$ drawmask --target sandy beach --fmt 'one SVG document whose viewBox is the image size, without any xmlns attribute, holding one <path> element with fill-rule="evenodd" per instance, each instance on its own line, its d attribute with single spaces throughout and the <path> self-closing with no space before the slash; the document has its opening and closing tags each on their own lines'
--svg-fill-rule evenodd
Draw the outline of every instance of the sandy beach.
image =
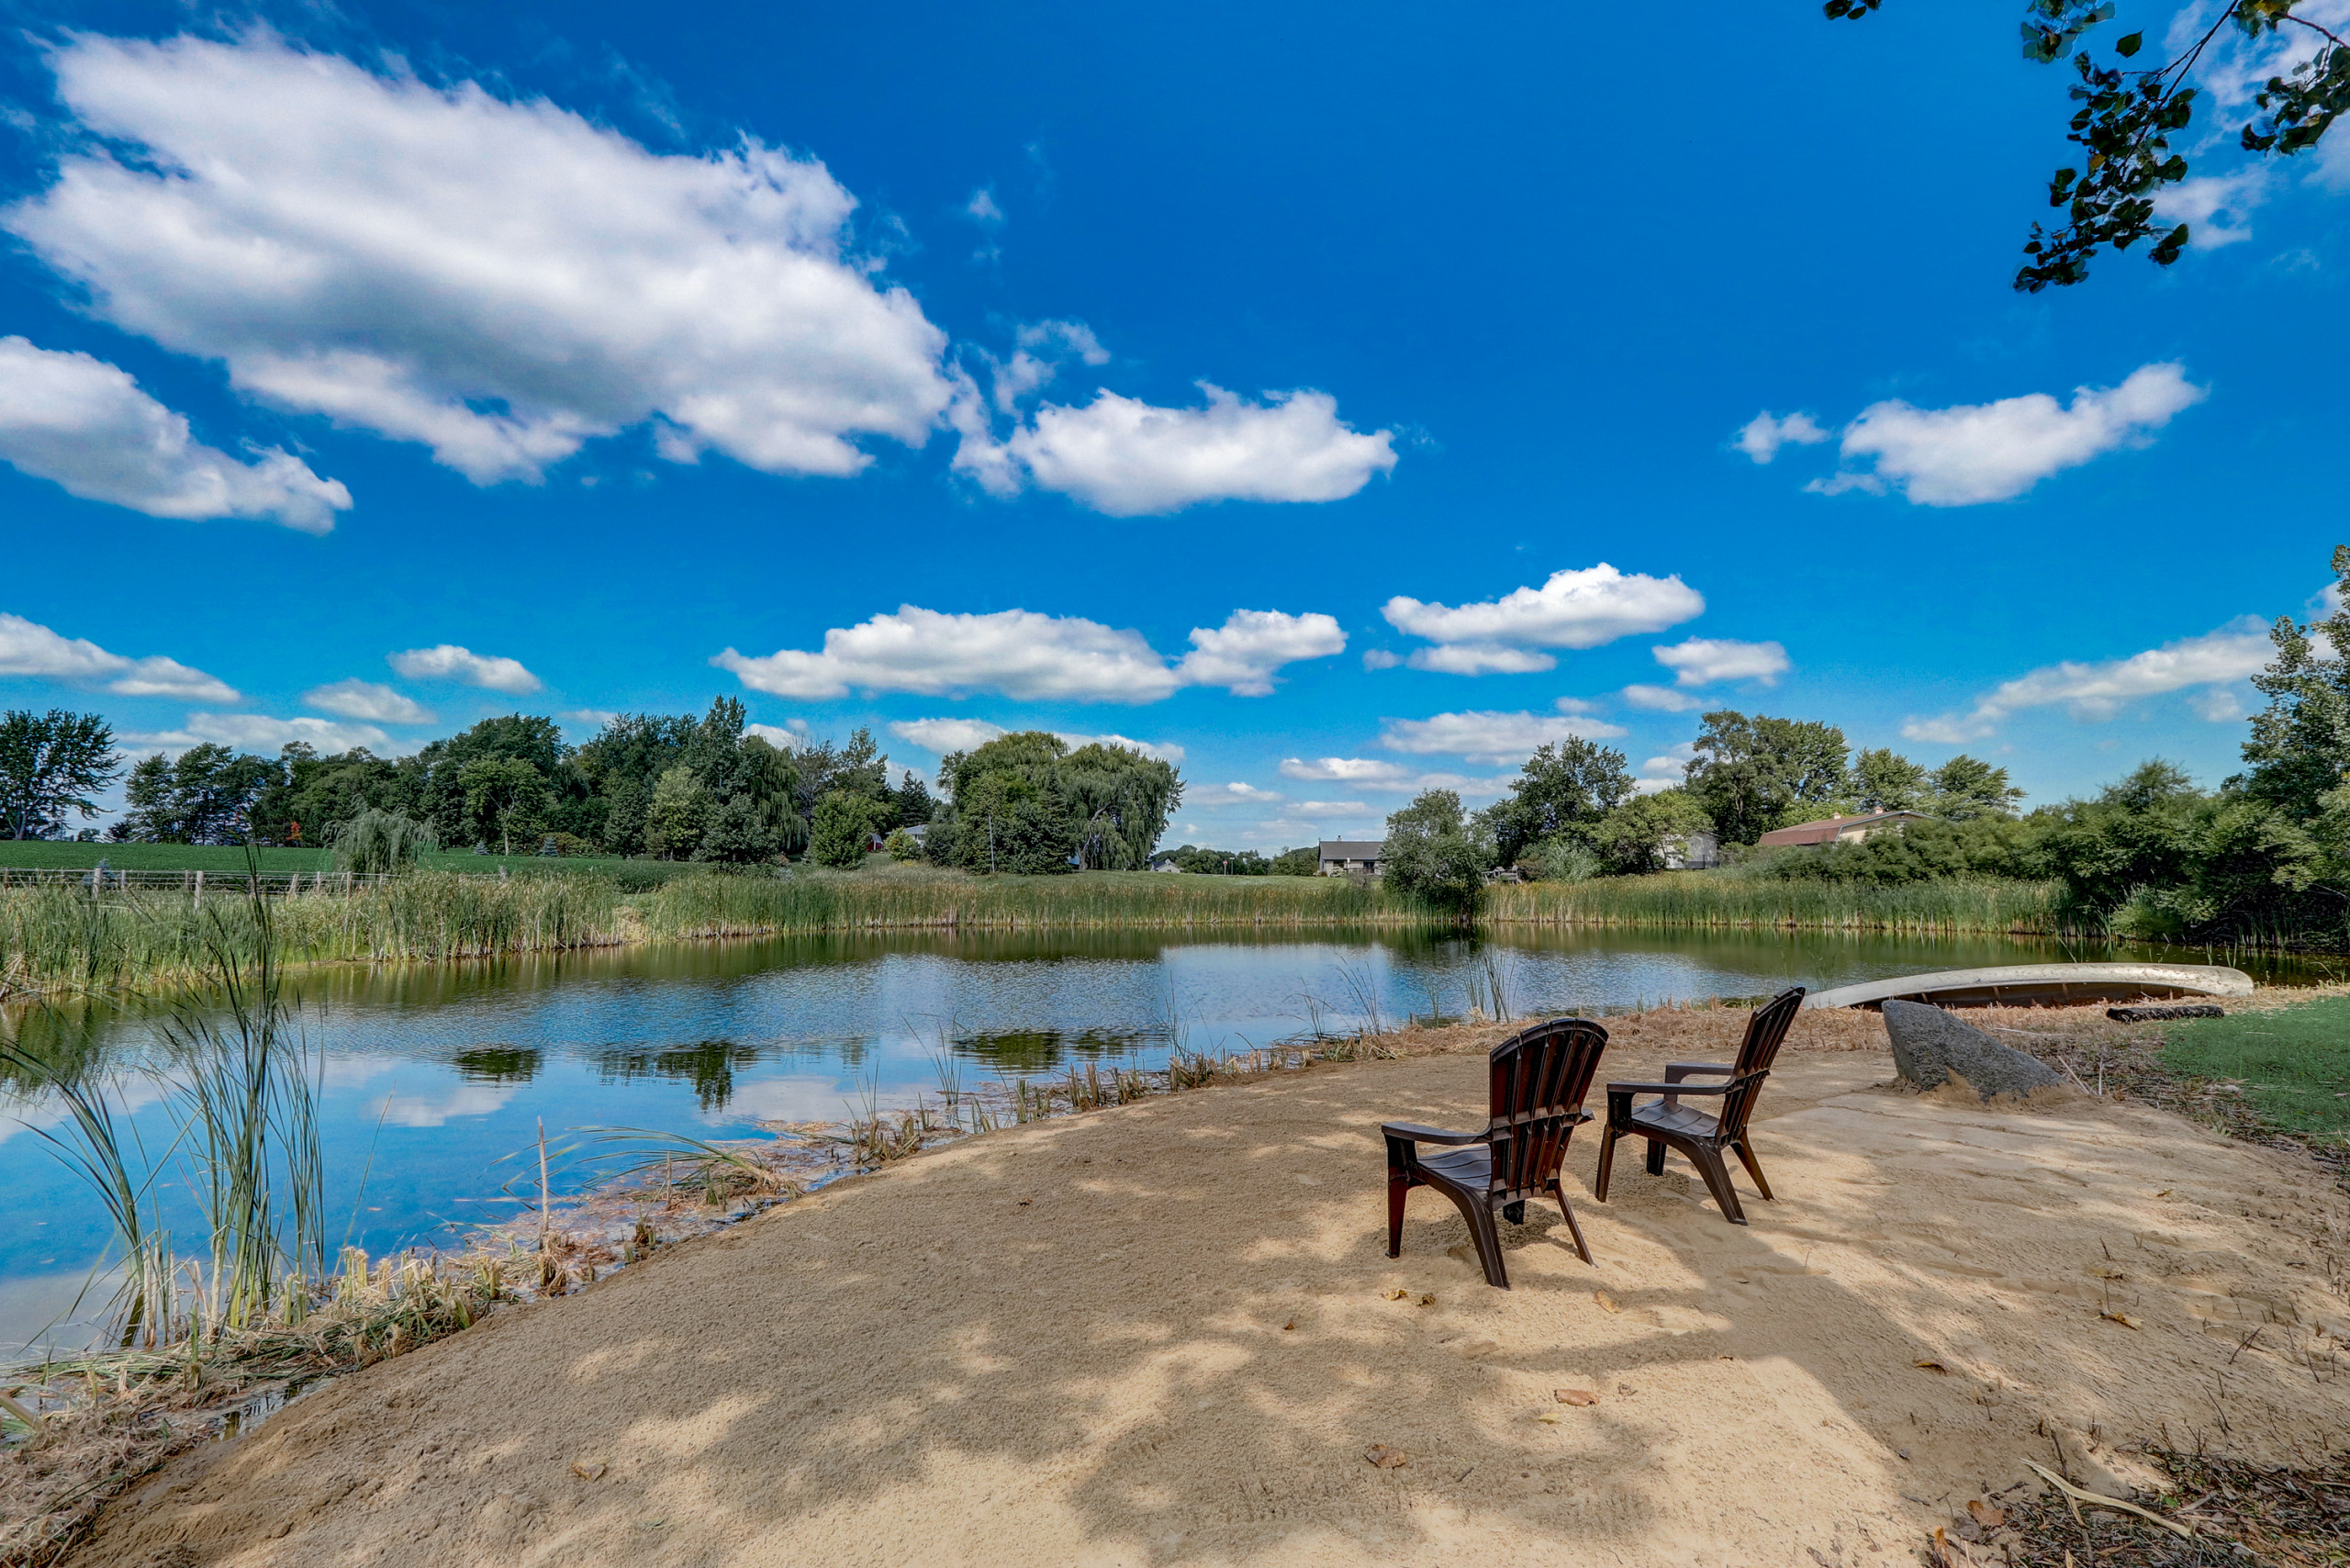
<svg viewBox="0 0 2350 1568">
<path fill-rule="evenodd" d="M 1812 1014 L 1803 1019 L 1759 1107 L 1757 1146 L 1780 1201 L 1749 1201 L 1750 1227 L 1724 1224 L 1685 1164 L 1654 1179 L 1625 1150 L 1608 1204 L 1589 1199 L 1598 1138 L 1585 1128 L 1568 1153 L 1567 1182 L 1597 1262 L 1581 1263 L 1554 1209 L 1505 1233 L 1514 1291 L 1483 1283 L 1458 1213 L 1432 1193 L 1413 1195 L 1401 1259 L 1385 1257 L 1382 1119 L 1482 1126 L 1485 1031 L 1452 1030 L 1459 1049 L 1308 1070 L 1000 1132 L 843 1182 L 717 1237 L 677 1246 L 576 1295 L 520 1309 L 304 1397 L 252 1436 L 185 1456 L 115 1503 L 72 1562 L 110 1568 L 549 1565 L 1448 1563 L 1903 1564 L 1971 1498 L 2030 1480 L 2029 1459 L 2111 1492 L 2143 1473 L 2129 1450 L 2148 1438 L 2270 1462 L 2316 1457 L 2350 1428 L 2339 1196 L 2306 1159 L 2218 1137 L 2162 1111 L 2067 1092 L 2022 1108 L 1898 1092 L 1874 1015 Z M 1741 1015 L 1700 1012 L 1619 1026 L 1602 1080 L 1731 1048 Z M 1366 1460 L 1376 1445 L 1408 1456 L 1393 1469 Z"/>
</svg>

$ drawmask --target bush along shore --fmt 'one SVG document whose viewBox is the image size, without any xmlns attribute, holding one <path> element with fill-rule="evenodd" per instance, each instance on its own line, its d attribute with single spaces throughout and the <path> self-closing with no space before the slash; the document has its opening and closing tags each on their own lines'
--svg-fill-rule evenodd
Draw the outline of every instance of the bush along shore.
<svg viewBox="0 0 2350 1568">
<path fill-rule="evenodd" d="M 428 962 L 643 943 L 895 929 L 1292 929 L 1460 923 L 1377 883 L 1342 878 L 1234 878 L 1125 873 L 990 877 L 909 866 L 844 873 L 794 868 L 789 875 L 700 872 L 635 889 L 596 872 L 498 879 L 425 870 L 347 885 L 333 877 L 272 898 L 274 937 L 285 963 Z M 1886 887 L 1669 874 L 1493 887 L 1473 918 L 1495 926 L 1519 924 L 1807 929 L 1916 935 L 2060 935 L 2065 927 L 2053 884 L 1962 880 Z M 241 933 L 253 907 L 225 878 L 203 902 L 185 890 L 55 885 L 0 889 L 0 999 L 197 983 L 207 975 L 219 921 Z"/>
</svg>

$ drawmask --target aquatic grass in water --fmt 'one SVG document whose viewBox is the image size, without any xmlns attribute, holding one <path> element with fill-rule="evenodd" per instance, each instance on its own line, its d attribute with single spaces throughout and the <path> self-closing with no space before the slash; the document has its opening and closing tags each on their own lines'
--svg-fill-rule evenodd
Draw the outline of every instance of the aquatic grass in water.
<svg viewBox="0 0 2350 1568">
<path fill-rule="evenodd" d="M 2062 933 L 2059 884 L 1960 879 L 1888 886 L 1807 881 L 1764 881 L 1707 872 L 1668 872 L 1647 876 L 1496 885 L 1487 890 L 1481 915 L 1489 924 L 1631 925 L 1662 928 L 1785 928 L 1935 935 L 1976 934 L 2054 935 Z"/>
</svg>

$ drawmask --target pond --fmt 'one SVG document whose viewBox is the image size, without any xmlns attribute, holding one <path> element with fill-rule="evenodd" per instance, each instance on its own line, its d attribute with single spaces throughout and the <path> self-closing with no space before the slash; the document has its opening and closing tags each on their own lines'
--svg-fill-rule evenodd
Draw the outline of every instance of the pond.
<svg viewBox="0 0 2350 1568">
<path fill-rule="evenodd" d="M 1762 996 L 1796 982 L 1818 989 L 1877 977 L 1985 964 L 2111 956 L 1998 937 L 1925 939 L 1811 934 L 1520 929 L 1480 939 L 1384 931 L 1273 938 L 1232 933 L 889 933 L 600 950 L 460 965 L 308 971 L 294 983 L 305 1036 L 322 1054 L 330 1244 L 346 1238 L 377 1255 L 509 1214 L 540 1124 L 557 1143 L 577 1128 L 632 1126 L 719 1138 L 753 1135 L 762 1121 L 835 1119 L 870 1096 L 891 1107 L 936 1092 L 944 1055 L 967 1084 L 995 1075 L 1053 1073 L 1089 1060 L 1161 1068 L 1170 1048 L 1238 1051 L 1302 1035 L 1467 1009 L 1470 988 L 1498 971 L 1514 1014 L 1606 1014 L 1673 998 Z M 82 1338 L 66 1311 L 108 1239 L 99 1209 L 39 1133 L 63 1127 L 54 1103 L 20 1094 L 0 1108 L 0 1211 L 23 1217 L 0 1231 L 0 1360 L 11 1359 L 64 1314 L 56 1339 Z M 9 1013 L 3 1021 L 17 1046 L 48 1060 L 118 1068 L 134 1132 L 152 1150 L 172 1143 L 163 1090 L 135 1070 L 153 1055 L 158 1012 L 130 1005 L 77 1005 Z M 192 1205 L 173 1223 L 186 1246 L 198 1234 Z M 188 1172 L 173 1168 L 158 1185 L 181 1192 Z"/>
</svg>

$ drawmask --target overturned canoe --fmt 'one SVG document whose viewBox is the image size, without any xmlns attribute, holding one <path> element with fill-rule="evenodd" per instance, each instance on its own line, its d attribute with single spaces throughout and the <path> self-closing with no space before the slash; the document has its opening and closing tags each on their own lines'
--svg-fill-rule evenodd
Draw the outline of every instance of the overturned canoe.
<svg viewBox="0 0 2350 1568">
<path fill-rule="evenodd" d="M 2193 996 L 2242 997 L 2252 995 L 2255 982 L 2243 971 L 2225 966 L 2121 962 L 2114 963 L 2054 963 L 1973 969 L 1892 978 L 1817 992 L 1805 998 L 1804 1008 L 1875 1007 L 1887 1000 L 1905 1000 L 1943 1006 L 2042 1006 Z"/>
</svg>

